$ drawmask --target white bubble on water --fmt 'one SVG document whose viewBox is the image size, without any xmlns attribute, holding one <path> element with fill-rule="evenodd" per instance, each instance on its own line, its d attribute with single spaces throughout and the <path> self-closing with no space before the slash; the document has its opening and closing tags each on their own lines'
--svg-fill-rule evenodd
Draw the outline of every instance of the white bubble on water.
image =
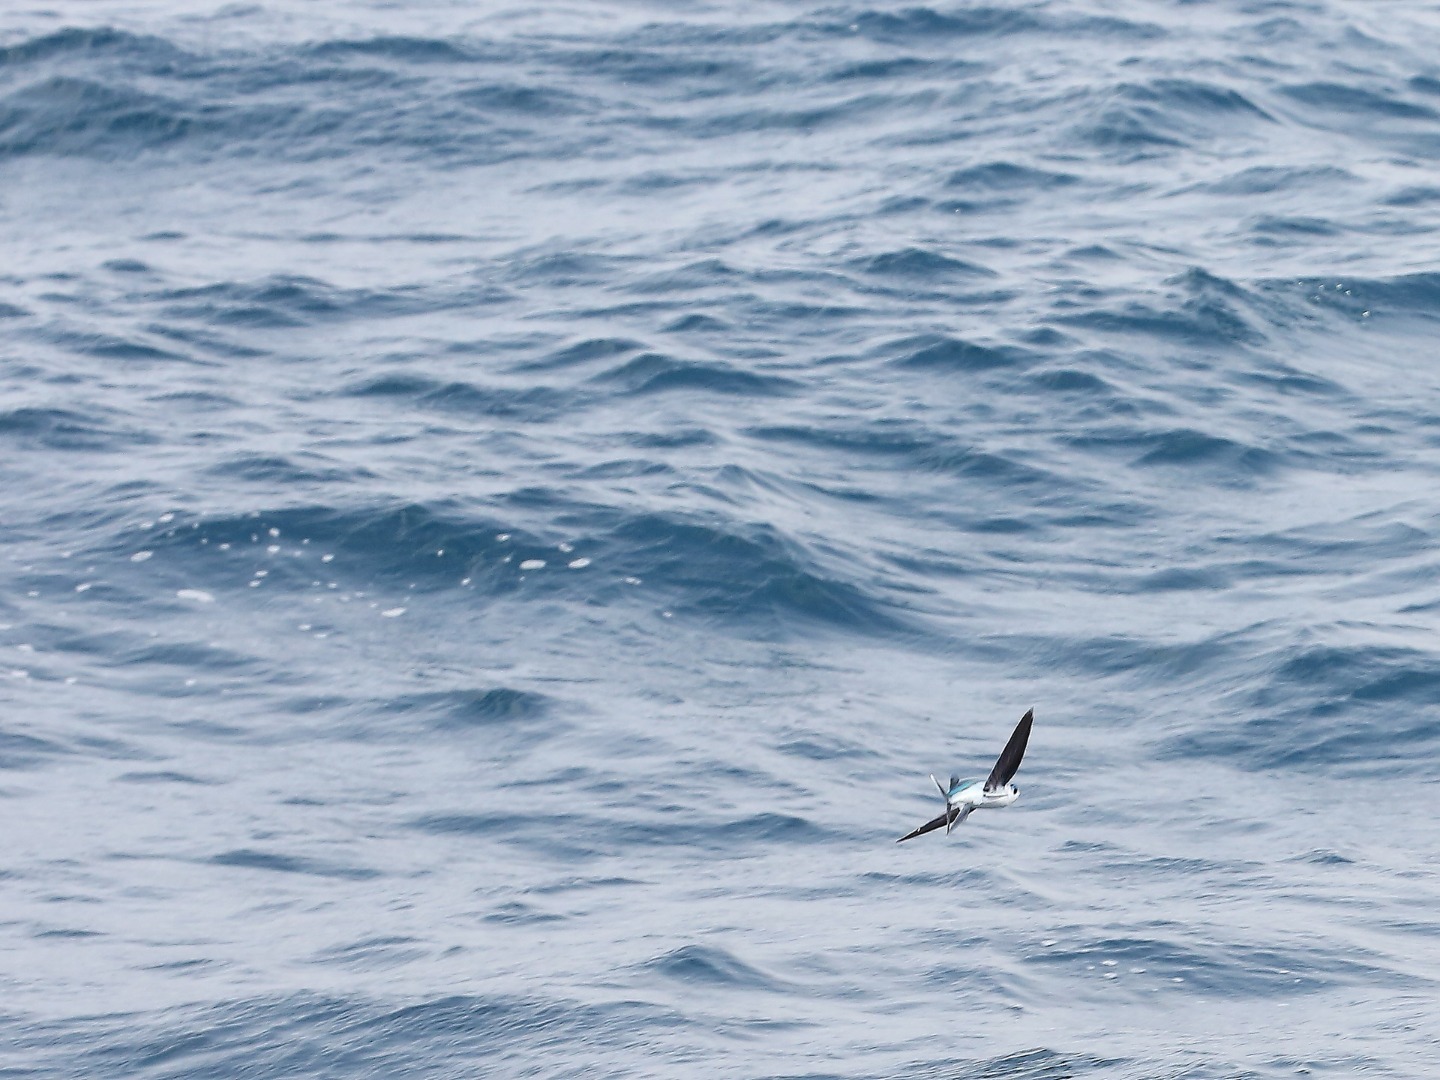
<svg viewBox="0 0 1440 1080">
<path fill-rule="evenodd" d="M 396 607 L 381 612 L 381 616 L 388 618 L 395 618 L 405 613 L 407 609 L 404 607 Z"/>
<path fill-rule="evenodd" d="M 185 588 L 177 591 L 176 595 L 178 599 L 190 600 L 201 603 L 212 603 L 215 599 L 213 595 L 205 591 L 197 589 Z"/>
<path fill-rule="evenodd" d="M 520 569 L 526 571 L 543 569 L 546 565 L 545 560 L 537 559 L 527 559 L 520 563 Z"/>
<path fill-rule="evenodd" d="M 147 550 L 142 550 L 132 555 L 130 561 L 138 563 L 149 559 L 153 556 L 153 551 Z"/>
<path fill-rule="evenodd" d="M 568 567 L 572 569 L 581 569 L 590 565 L 591 561 L 589 558 L 578 558 L 568 563 Z"/>
</svg>

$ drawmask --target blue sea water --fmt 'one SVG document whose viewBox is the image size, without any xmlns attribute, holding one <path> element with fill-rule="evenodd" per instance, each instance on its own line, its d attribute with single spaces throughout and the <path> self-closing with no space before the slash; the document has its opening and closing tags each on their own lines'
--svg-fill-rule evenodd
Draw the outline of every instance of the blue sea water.
<svg viewBox="0 0 1440 1080">
<path fill-rule="evenodd" d="M 56 1 L 0 11 L 0 1076 L 13 1077 L 801 1077 L 1186 1078 L 1440 1075 L 1440 787 L 1440 14 L 1398 0 L 1032 0 L 924 5 L 800 0 L 209 3 Z M 939 811 L 929 774 L 984 775 L 1022 711 L 1037 714 L 1015 806 L 900 846 L 894 839 Z"/>
</svg>

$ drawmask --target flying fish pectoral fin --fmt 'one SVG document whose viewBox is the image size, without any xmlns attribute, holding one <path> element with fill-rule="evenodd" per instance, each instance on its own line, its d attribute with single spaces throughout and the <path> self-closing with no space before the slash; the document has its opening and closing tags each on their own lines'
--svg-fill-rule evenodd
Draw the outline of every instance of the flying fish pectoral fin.
<svg viewBox="0 0 1440 1080">
<path fill-rule="evenodd" d="M 998 791 L 1004 788 L 1017 772 L 1026 749 L 1033 721 L 1033 709 L 1026 712 L 1017 725 L 995 765 L 984 786 L 986 792 Z"/>
<path fill-rule="evenodd" d="M 947 825 L 955 812 L 948 807 L 945 812 L 897 840 L 897 843 L 906 841 Z"/>
</svg>

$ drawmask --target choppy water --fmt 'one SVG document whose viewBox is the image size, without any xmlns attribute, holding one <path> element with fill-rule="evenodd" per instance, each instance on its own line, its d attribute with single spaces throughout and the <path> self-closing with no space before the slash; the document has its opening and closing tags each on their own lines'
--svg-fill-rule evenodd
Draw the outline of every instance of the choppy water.
<svg viewBox="0 0 1440 1080">
<path fill-rule="evenodd" d="M 11 1077 L 459 1077 L 472 1076 L 1143 1077 L 1420 1076 L 1440 1070 L 1437 815 L 1440 577 L 1440 264 L 1440 14 L 1413 2 L 1080 0 L 924 6 L 788 3 L 95 4 L 64 0 L 0 13 L 0 844 L 0 1068 Z M 1021 711 L 1038 713 L 1015 807 L 899 847 L 892 840 L 938 810 L 927 773 L 984 774 Z"/>
</svg>

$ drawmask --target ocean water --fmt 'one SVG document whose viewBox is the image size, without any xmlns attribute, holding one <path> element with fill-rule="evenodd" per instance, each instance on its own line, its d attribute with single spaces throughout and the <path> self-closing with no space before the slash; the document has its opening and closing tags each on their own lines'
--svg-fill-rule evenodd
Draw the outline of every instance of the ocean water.
<svg viewBox="0 0 1440 1080">
<path fill-rule="evenodd" d="M 745 1077 L 1236 1078 L 1440 1075 L 1440 636 L 1440 10 L 1399 0 L 1066 0 L 892 5 L 804 0 L 207 3 L 53 0 L 0 10 L 0 1069 L 4 1077 Z M 900 846 L 893 840 L 939 811 L 929 774 L 984 775 L 1022 711 L 1037 714 L 1015 806 Z"/>
</svg>

